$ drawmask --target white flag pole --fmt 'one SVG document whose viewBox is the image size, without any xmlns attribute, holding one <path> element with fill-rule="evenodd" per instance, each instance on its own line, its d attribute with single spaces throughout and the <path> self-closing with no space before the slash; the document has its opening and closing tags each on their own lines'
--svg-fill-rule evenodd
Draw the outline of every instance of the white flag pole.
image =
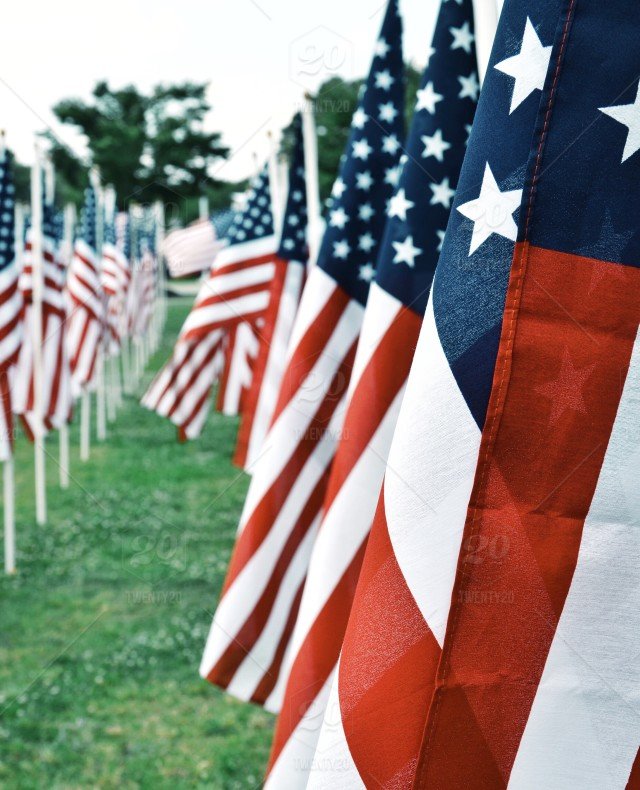
<svg viewBox="0 0 640 790">
<path fill-rule="evenodd" d="M 59 484 L 62 489 L 69 488 L 70 470 L 69 429 L 67 420 L 63 419 L 58 432 L 59 448 Z M 70 264 L 73 253 L 76 212 L 74 204 L 69 203 L 65 206 L 64 213 L 64 250 L 66 265 Z"/>
<path fill-rule="evenodd" d="M 280 178 L 280 173 L 277 154 L 277 145 L 273 134 L 269 131 L 269 154 L 268 161 L 269 181 L 274 229 L 276 237 L 280 237 L 284 216 L 284 195 L 285 191 Z"/>
<path fill-rule="evenodd" d="M 306 94 L 303 112 L 303 133 L 305 172 L 308 219 L 308 235 L 309 259 L 311 266 L 316 263 L 319 251 L 323 230 L 319 183 L 318 152 L 315 112 L 315 100 L 310 94 Z"/>
<path fill-rule="evenodd" d="M 199 199 L 199 219 L 201 220 L 209 218 L 209 200 L 207 196 L 201 196 Z"/>
<path fill-rule="evenodd" d="M 38 525 L 45 525 L 47 516 L 46 507 L 46 479 L 43 408 L 42 333 L 43 271 L 43 204 L 42 161 L 40 148 L 36 141 L 34 162 L 31 172 L 31 247 L 32 269 L 32 326 L 34 401 L 34 444 L 36 519 Z"/>
<path fill-rule="evenodd" d="M 498 7 L 500 3 L 495 0 L 473 0 L 474 22 L 477 60 L 480 85 L 482 85 L 487 70 L 497 26 L 499 12 Z"/>
<path fill-rule="evenodd" d="M 107 432 L 106 409 L 106 388 L 105 365 L 106 315 L 104 315 L 96 361 L 96 433 L 98 441 L 105 441 Z M 95 194 L 95 203 L 96 213 L 95 217 L 96 227 L 96 262 L 99 273 L 102 267 L 102 251 L 104 231 L 104 207 L 103 192 L 98 171 L 94 168 L 89 175 Z M 103 309 L 107 308 L 103 298 Z"/>
</svg>

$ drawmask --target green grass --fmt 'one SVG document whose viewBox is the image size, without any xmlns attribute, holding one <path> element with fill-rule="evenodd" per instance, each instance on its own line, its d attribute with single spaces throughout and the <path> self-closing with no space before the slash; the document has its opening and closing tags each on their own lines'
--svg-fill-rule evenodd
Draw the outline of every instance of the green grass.
<svg viewBox="0 0 640 790">
<path fill-rule="evenodd" d="M 35 526 L 32 448 L 20 438 L 16 447 L 17 503 L 17 575 L 0 579 L 0 785 L 4 788 L 174 788 L 178 787 L 253 788 L 260 786 L 274 719 L 260 709 L 234 701 L 198 678 L 198 665 L 230 553 L 248 481 L 230 462 L 238 423 L 213 413 L 200 441 L 178 446 L 173 426 L 139 406 L 137 398 L 128 397 L 104 444 L 93 443 L 90 462 L 79 462 L 77 426 L 72 429 L 71 487 L 65 492 L 57 486 L 57 437 L 47 443 L 48 526 Z M 140 390 L 166 358 L 189 304 L 185 300 L 171 302 L 164 344 L 152 360 Z"/>
</svg>

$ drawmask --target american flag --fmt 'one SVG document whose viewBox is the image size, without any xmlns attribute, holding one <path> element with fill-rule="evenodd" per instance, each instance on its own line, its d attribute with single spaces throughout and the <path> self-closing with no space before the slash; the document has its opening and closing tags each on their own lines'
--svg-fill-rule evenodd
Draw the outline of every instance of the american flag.
<svg viewBox="0 0 640 790">
<path fill-rule="evenodd" d="M 243 413 L 234 460 L 237 465 L 250 471 L 258 457 L 273 416 L 286 364 L 286 354 L 304 283 L 308 256 L 307 237 L 307 210 L 304 147 L 302 131 L 302 118 L 298 113 L 293 120 L 293 148 L 288 180 L 289 188 L 279 247 L 277 254 L 269 304 L 259 336 L 259 349 L 253 366 L 251 386 Z"/>
<path fill-rule="evenodd" d="M 11 377 L 20 347 L 22 332 L 21 320 L 22 301 L 18 286 L 18 278 L 19 274 L 15 258 L 15 192 L 11 167 L 12 158 L 6 147 L 0 154 L 0 301 L 2 308 L 0 315 L 0 395 L 2 402 L 0 413 L 0 461 L 10 460 L 13 449 L 13 425 L 11 395 Z"/>
<path fill-rule="evenodd" d="M 195 303 L 183 326 L 171 359 L 154 379 L 142 402 L 147 407 L 168 418 L 178 426 L 181 438 L 188 439 L 197 437 L 202 429 L 208 412 L 211 388 L 222 372 L 225 352 L 233 357 L 233 346 L 228 341 L 237 339 L 236 328 L 245 324 L 255 335 L 269 303 L 270 290 L 275 268 L 276 239 L 274 233 L 268 175 L 265 168 L 254 180 L 245 211 L 237 215 L 229 231 L 227 247 L 219 253 L 207 278 L 203 283 Z M 240 393 L 245 388 L 247 357 L 241 357 L 230 373 L 227 384 Z"/>
<path fill-rule="evenodd" d="M 208 218 L 202 218 L 187 227 L 175 230 L 167 235 L 162 245 L 162 252 L 165 257 L 170 275 L 174 277 L 183 277 L 206 271 L 210 268 L 212 260 L 225 244 L 217 234 L 213 222 Z"/>
<path fill-rule="evenodd" d="M 461 4 L 444 3 L 441 7 L 428 62 L 421 83 L 398 190 L 389 205 L 387 227 L 366 309 L 348 394 L 349 406 L 324 501 L 322 521 L 313 550 L 299 613 L 281 676 L 280 695 L 286 690 L 279 717 L 271 758 L 267 787 L 305 787 L 320 729 L 384 475 L 385 466 L 426 305 L 466 147 L 466 142 L 476 107 L 477 91 L 468 96 L 461 88 L 460 77 L 468 77 L 476 72 L 472 0 L 462 0 Z"/>
<path fill-rule="evenodd" d="M 73 256 L 68 270 L 67 289 L 69 308 L 67 347 L 71 362 L 73 396 L 77 397 L 93 384 L 96 362 L 103 334 L 104 312 L 104 295 L 101 284 L 100 273 L 100 264 L 96 251 L 96 196 L 92 187 L 87 187 L 81 219 L 80 237 L 76 239 Z"/>
<path fill-rule="evenodd" d="M 346 153 L 333 192 L 334 201 L 318 262 L 309 275 L 291 338 L 285 371 L 273 422 L 255 469 L 241 521 L 240 532 L 201 664 L 201 675 L 239 697 L 277 708 L 277 687 L 287 643 L 293 628 L 312 547 L 321 517 L 321 508 L 344 417 L 347 391 L 369 287 L 375 273 L 375 263 L 384 228 L 386 205 L 398 183 L 404 107 L 404 81 L 401 39 L 401 21 L 396 0 L 389 2 L 371 70 L 356 111 Z"/>
<path fill-rule="evenodd" d="M 640 197 L 640 115 L 638 95 L 640 8 L 630 0 L 610 3 L 506 0 L 392 448 L 385 481 L 343 647 L 340 666 L 318 748 L 325 770 L 314 768 L 309 787 L 412 786 L 418 788 L 634 788 L 640 786 L 639 733 L 636 721 L 640 608 L 638 465 L 640 386 L 640 235 L 635 207 Z"/>
<path fill-rule="evenodd" d="M 42 217 L 43 280 L 41 357 L 42 371 L 42 423 L 38 424 L 34 409 L 34 391 L 33 306 L 33 280 L 32 229 L 28 229 L 25 247 L 23 269 L 19 282 L 24 304 L 24 335 L 15 372 L 13 405 L 14 413 L 20 416 L 28 437 L 31 441 L 38 431 L 42 434 L 53 428 L 58 428 L 70 419 L 73 405 L 70 362 L 66 346 L 66 325 L 67 313 L 64 295 L 66 269 L 61 253 L 59 227 L 53 205 L 44 201 Z"/>
<path fill-rule="evenodd" d="M 130 279 L 129 263 L 122 246 L 117 243 L 116 222 L 116 216 L 115 211 L 110 215 L 105 215 L 104 232 L 104 238 L 102 250 L 101 284 L 106 297 L 107 324 L 108 338 L 107 351 L 112 355 L 118 352 L 122 338 L 123 315 L 125 311 L 127 291 Z"/>
</svg>

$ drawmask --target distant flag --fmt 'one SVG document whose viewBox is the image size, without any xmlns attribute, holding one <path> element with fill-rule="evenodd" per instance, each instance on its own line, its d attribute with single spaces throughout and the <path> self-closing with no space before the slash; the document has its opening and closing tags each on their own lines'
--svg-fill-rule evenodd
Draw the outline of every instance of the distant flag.
<svg viewBox="0 0 640 790">
<path fill-rule="evenodd" d="M 307 211 L 304 151 L 301 117 L 298 113 L 293 120 L 293 149 L 288 178 L 289 188 L 279 247 L 275 261 L 276 268 L 272 283 L 269 306 L 259 333 L 259 348 L 253 368 L 251 386 L 243 413 L 234 460 L 236 464 L 250 471 L 257 459 L 275 410 L 279 391 L 286 365 L 286 354 L 299 304 L 305 278 L 308 255 L 307 236 Z"/>
<path fill-rule="evenodd" d="M 275 269 L 274 261 L 277 243 L 274 232 L 268 176 L 265 168 L 254 180 L 247 205 L 244 211 L 236 216 L 228 234 L 228 246 L 219 253 L 206 280 L 202 284 L 196 301 L 182 328 L 171 359 L 155 378 L 142 401 L 143 405 L 170 419 L 178 427 L 180 438 L 187 439 L 196 438 L 202 429 L 208 412 L 211 389 L 221 373 L 224 365 L 225 344 L 239 325 L 247 324 L 255 335 L 269 304 L 271 284 Z M 231 376 L 231 384 L 241 391 L 247 367 L 239 363 Z"/>
<path fill-rule="evenodd" d="M 368 546 L 318 749 L 323 765 L 314 766 L 308 788 L 377 786 L 444 787 L 636 788 L 640 783 L 639 734 L 633 698 L 639 685 L 640 599 L 638 468 L 640 383 L 640 231 L 636 206 L 640 198 L 640 139 L 637 134 L 640 8 L 629 0 L 614 3 L 506 0 L 392 447 L 382 495 Z"/>
<path fill-rule="evenodd" d="M 306 787 L 371 525 L 375 514 L 389 450 L 433 278 L 476 107 L 476 96 L 461 96 L 460 79 L 476 72 L 472 0 L 462 0 L 461 4 L 445 3 L 441 6 L 428 65 L 422 79 L 398 189 L 389 204 L 387 226 L 378 261 L 376 278 L 370 290 L 349 389 L 349 406 L 324 500 L 323 515 L 311 558 L 300 609 L 279 685 L 273 692 L 274 701 L 286 691 L 280 710 L 266 787 Z M 442 98 L 432 107 L 421 99 L 432 89 Z"/>
<path fill-rule="evenodd" d="M 101 281 L 107 302 L 107 322 L 108 342 L 107 349 L 110 354 L 116 354 L 120 348 L 122 331 L 122 315 L 125 310 L 127 289 L 130 279 L 129 262 L 126 257 L 122 246 L 117 243 L 116 222 L 116 215 L 114 210 L 111 215 L 105 215 L 104 236 L 102 251 L 102 260 Z"/>
<path fill-rule="evenodd" d="M 12 391 L 11 384 L 12 370 L 17 360 L 22 336 L 21 313 L 22 301 L 18 286 L 18 278 L 19 274 L 15 257 L 15 191 L 11 167 L 12 157 L 6 147 L 0 154 L 0 300 L 3 308 L 0 314 L 0 395 L 2 402 L 0 413 L 0 461 L 7 461 L 12 457 L 13 443 Z"/>
<path fill-rule="evenodd" d="M 14 381 L 14 411 L 21 419 L 28 437 L 32 441 L 37 431 L 45 432 L 59 427 L 71 418 L 73 403 L 71 388 L 71 368 L 66 342 L 67 307 L 64 296 L 66 267 L 62 259 L 60 228 L 53 206 L 44 202 L 43 209 L 42 238 L 43 261 L 42 336 L 41 354 L 42 366 L 42 412 L 43 424 L 38 425 L 35 418 L 33 332 L 33 277 L 32 230 L 28 229 L 24 254 L 24 266 L 19 282 L 24 302 L 24 335 Z"/>
<path fill-rule="evenodd" d="M 256 466 L 241 520 L 240 531 L 219 605 L 213 621 L 200 669 L 202 675 L 240 698 L 272 705 L 285 651 L 294 624 L 311 551 L 321 516 L 322 503 L 346 408 L 346 394 L 367 297 L 384 228 L 386 206 L 398 183 L 404 123 L 404 75 L 401 40 L 401 22 L 396 0 L 391 0 L 376 47 L 372 68 L 354 117 L 346 152 L 334 190 L 334 204 L 317 263 L 307 280 L 287 356 L 287 364 L 272 424 Z"/>
<path fill-rule="evenodd" d="M 96 197 L 92 186 L 85 189 L 85 199 L 81 217 L 80 233 L 75 243 L 74 252 L 68 272 L 67 287 L 69 302 L 68 335 L 68 351 L 71 361 L 73 396 L 77 397 L 93 384 L 99 345 L 102 339 L 104 317 L 104 300 L 100 277 L 100 263 L 97 258 L 96 249 Z"/>
<path fill-rule="evenodd" d="M 185 228 L 174 230 L 167 235 L 162 245 L 162 250 L 171 277 L 182 277 L 191 276 L 209 269 L 213 260 L 224 244 L 224 240 L 217 234 L 214 223 L 208 218 L 198 220 Z"/>
</svg>

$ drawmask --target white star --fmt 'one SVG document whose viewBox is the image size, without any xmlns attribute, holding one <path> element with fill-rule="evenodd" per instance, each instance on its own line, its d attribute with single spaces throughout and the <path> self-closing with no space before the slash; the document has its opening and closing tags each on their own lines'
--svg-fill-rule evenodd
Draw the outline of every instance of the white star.
<svg viewBox="0 0 640 790">
<path fill-rule="evenodd" d="M 395 79 L 391 75 L 388 69 L 380 72 L 375 73 L 375 87 L 385 91 L 389 91 L 395 81 Z"/>
<path fill-rule="evenodd" d="M 299 202 L 303 201 L 303 193 L 299 190 L 297 190 L 292 193 L 292 197 L 294 201 Z"/>
<path fill-rule="evenodd" d="M 437 230 L 436 232 L 439 239 L 439 243 L 437 247 L 437 252 L 441 252 L 442 250 L 444 239 L 445 239 L 446 231 L 442 230 Z"/>
<path fill-rule="evenodd" d="M 465 130 L 467 134 L 467 137 L 465 141 L 465 145 L 468 145 L 470 137 L 472 130 L 472 124 L 465 124 Z"/>
<path fill-rule="evenodd" d="M 283 242 L 283 247 L 286 249 L 290 250 L 294 248 L 294 241 L 291 239 L 285 239 Z"/>
<path fill-rule="evenodd" d="M 372 186 L 374 182 L 371 173 L 368 171 L 364 171 L 364 172 L 356 174 L 356 188 L 365 191 L 369 191 Z"/>
<path fill-rule="evenodd" d="M 348 221 L 348 216 L 342 207 L 340 207 L 330 213 L 330 225 L 337 228 L 343 229 Z"/>
<path fill-rule="evenodd" d="M 346 240 L 342 240 L 340 241 L 334 242 L 334 257 L 341 259 L 346 259 L 351 251 L 350 246 Z"/>
<path fill-rule="evenodd" d="M 414 207 L 415 203 L 407 199 L 405 189 L 400 189 L 395 196 L 391 198 L 389 205 L 388 217 L 397 217 L 403 221 L 406 221 L 408 210 Z"/>
<path fill-rule="evenodd" d="M 397 167 L 388 168 L 385 172 L 385 183 L 393 186 L 397 186 L 400 180 L 402 166 L 398 165 Z"/>
<path fill-rule="evenodd" d="M 444 140 L 442 135 L 442 131 L 439 128 L 432 136 L 426 135 L 422 136 L 421 139 L 425 146 L 425 149 L 422 156 L 426 158 L 433 156 L 439 161 L 442 162 L 444 152 L 451 148 L 451 144 Z"/>
<path fill-rule="evenodd" d="M 375 48 L 375 56 L 385 58 L 389 51 L 390 47 L 384 38 L 380 38 L 376 43 Z"/>
<path fill-rule="evenodd" d="M 611 117 L 618 122 L 626 126 L 628 130 L 626 141 L 621 161 L 624 162 L 640 149 L 640 82 L 634 103 L 626 105 L 618 105 L 610 107 L 599 108 L 600 111 Z"/>
<path fill-rule="evenodd" d="M 391 135 L 383 138 L 382 152 L 393 155 L 397 152 L 400 147 L 400 142 L 396 135 Z"/>
<path fill-rule="evenodd" d="M 473 101 L 477 101 L 480 88 L 477 75 L 474 71 L 469 77 L 460 76 L 458 77 L 461 87 L 460 93 L 458 95 L 459 98 L 463 98 L 467 97 L 472 99 Z"/>
<path fill-rule="evenodd" d="M 408 235 L 404 242 L 391 242 L 396 252 L 393 263 L 405 263 L 412 269 L 415 265 L 415 257 L 420 254 L 422 250 L 414 246 L 412 236 Z"/>
<path fill-rule="evenodd" d="M 288 223 L 293 226 L 297 226 L 298 225 L 300 221 L 298 216 L 294 214 L 292 214 L 288 219 Z"/>
<path fill-rule="evenodd" d="M 510 108 L 510 114 L 531 94 L 536 90 L 542 90 L 548 69 L 552 50 L 551 46 L 544 47 L 541 42 L 529 17 L 527 17 L 521 48 L 519 53 L 496 64 L 495 68 L 500 71 L 515 79 Z"/>
<path fill-rule="evenodd" d="M 464 216 L 474 222 L 469 253 L 470 257 L 493 233 L 514 241 L 517 237 L 517 226 L 512 215 L 520 206 L 523 190 L 510 190 L 501 192 L 491 170 L 488 161 L 484 173 L 480 194 L 478 198 L 458 206 L 457 210 Z"/>
<path fill-rule="evenodd" d="M 352 123 L 353 127 L 357 129 L 363 129 L 368 119 L 367 115 L 362 108 L 358 108 L 355 112 L 353 116 Z"/>
<path fill-rule="evenodd" d="M 379 120 L 386 122 L 392 123 L 395 119 L 398 114 L 398 110 L 394 106 L 392 102 L 387 102 L 389 103 L 379 105 Z"/>
<path fill-rule="evenodd" d="M 428 111 L 430 114 L 434 114 L 436 109 L 436 104 L 443 99 L 443 95 L 436 93 L 432 81 L 430 81 L 424 88 L 417 91 L 417 100 L 416 111 L 424 109 Z"/>
<path fill-rule="evenodd" d="M 362 139 L 354 142 L 353 145 L 353 155 L 356 159 L 360 159 L 366 161 L 372 152 L 373 150 L 366 139 Z"/>
<path fill-rule="evenodd" d="M 359 219 L 365 222 L 369 222 L 374 215 L 376 213 L 370 203 L 364 203 L 359 208 Z"/>
<path fill-rule="evenodd" d="M 462 48 L 466 53 L 470 54 L 472 49 L 472 43 L 475 41 L 474 36 L 470 29 L 469 22 L 466 20 L 460 28 L 450 27 L 449 30 L 454 39 L 450 46 L 452 50 L 459 48 Z"/>
<path fill-rule="evenodd" d="M 371 233 L 367 233 L 359 237 L 359 249 L 365 252 L 369 252 L 377 245 Z"/>
<path fill-rule="evenodd" d="M 346 185 L 342 178 L 338 177 L 333 186 L 332 191 L 332 195 L 337 198 L 341 197 L 344 192 L 346 188 Z"/>
<path fill-rule="evenodd" d="M 375 267 L 370 263 L 362 265 L 359 269 L 359 278 L 366 282 L 370 282 L 374 279 L 375 273 Z"/>
<path fill-rule="evenodd" d="M 450 209 L 451 201 L 455 194 L 455 190 L 450 187 L 449 178 L 445 178 L 440 184 L 432 183 L 430 187 L 433 193 L 430 203 L 431 205 L 442 204 L 446 209 Z"/>
</svg>

